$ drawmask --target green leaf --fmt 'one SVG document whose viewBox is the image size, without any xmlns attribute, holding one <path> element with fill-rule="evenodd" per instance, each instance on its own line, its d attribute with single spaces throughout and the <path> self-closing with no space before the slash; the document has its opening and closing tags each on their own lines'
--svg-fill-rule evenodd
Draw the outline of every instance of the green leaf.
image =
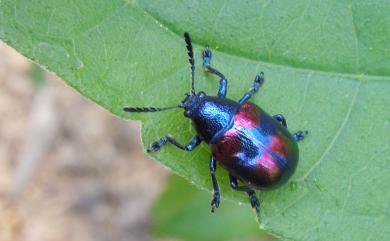
<svg viewBox="0 0 390 241">
<path fill-rule="evenodd" d="M 179 103 L 190 86 L 190 72 L 182 36 L 183 31 L 190 31 L 196 51 L 196 88 L 215 95 L 218 85 L 217 78 L 201 70 L 201 47 L 207 43 L 213 51 L 213 65 L 228 77 L 228 98 L 238 99 L 250 86 L 255 75 L 262 70 L 267 78 L 264 86 L 252 100 L 271 114 L 282 113 L 286 116 L 291 132 L 307 128 L 311 135 L 300 144 L 300 162 L 290 184 L 276 190 L 258 193 L 262 201 L 261 225 L 279 237 L 297 240 L 386 240 L 390 235 L 390 179 L 388 164 L 390 160 L 390 140 L 389 136 L 390 118 L 390 2 L 383 0 L 325 1 L 289 0 L 269 1 L 255 0 L 241 1 L 141 1 L 65 1 L 53 0 L 29 1 L 1 0 L 0 5 L 0 37 L 23 54 L 54 72 L 82 94 L 120 117 L 137 119 L 143 122 L 143 140 L 146 145 L 169 132 L 185 144 L 194 134 L 189 120 L 184 118 L 180 110 L 146 114 L 128 115 L 121 110 L 125 106 L 168 106 Z M 208 166 L 210 151 L 206 144 L 189 153 L 168 146 L 152 156 L 174 171 L 204 189 L 211 188 Z M 219 167 L 218 176 L 224 198 L 247 203 L 247 196 L 230 190 L 226 172 Z"/>
<path fill-rule="evenodd" d="M 234 203 L 226 201 L 220 207 L 213 215 L 206 211 L 209 209 L 210 197 L 208 193 L 201 191 L 179 177 L 175 175 L 171 177 L 165 190 L 156 201 L 152 209 L 152 215 L 153 231 L 156 236 L 161 237 L 173 237 L 188 241 L 196 241 L 200 240 L 205 241 L 222 240 L 226 241 L 235 240 L 245 240 L 250 238 L 254 238 L 264 240 L 273 240 L 271 237 L 257 227 L 254 216 L 250 208 L 246 205 L 238 205 Z"/>
</svg>

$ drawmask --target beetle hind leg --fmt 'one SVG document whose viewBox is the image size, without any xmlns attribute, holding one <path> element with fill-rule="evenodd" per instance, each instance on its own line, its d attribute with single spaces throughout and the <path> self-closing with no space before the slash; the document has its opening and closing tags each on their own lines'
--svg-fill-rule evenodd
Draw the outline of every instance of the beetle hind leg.
<svg viewBox="0 0 390 241">
<path fill-rule="evenodd" d="M 219 71 L 211 66 L 212 53 L 208 46 L 207 45 L 205 49 L 203 52 L 203 66 L 205 71 L 212 73 L 220 77 L 220 84 L 219 89 L 217 95 L 220 98 L 224 98 L 226 97 L 227 87 L 227 81 L 224 75 Z"/>
<path fill-rule="evenodd" d="M 260 203 L 253 188 L 252 188 L 248 186 L 238 186 L 237 179 L 237 178 L 231 175 L 229 175 L 230 183 L 231 187 L 235 190 L 242 192 L 246 192 L 248 195 L 250 199 L 251 206 L 255 209 L 257 214 L 261 213 L 260 212 Z"/>
</svg>

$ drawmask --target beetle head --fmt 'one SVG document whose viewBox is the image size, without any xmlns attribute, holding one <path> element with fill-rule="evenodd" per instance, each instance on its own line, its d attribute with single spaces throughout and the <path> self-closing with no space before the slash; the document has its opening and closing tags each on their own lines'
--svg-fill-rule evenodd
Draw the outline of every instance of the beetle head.
<svg viewBox="0 0 390 241">
<path fill-rule="evenodd" d="M 182 105 L 185 111 L 184 112 L 184 116 L 191 118 L 193 110 L 199 105 L 206 95 L 203 91 L 201 91 L 199 92 L 191 95 L 187 93 L 185 94 L 186 96 L 182 102 Z"/>
</svg>

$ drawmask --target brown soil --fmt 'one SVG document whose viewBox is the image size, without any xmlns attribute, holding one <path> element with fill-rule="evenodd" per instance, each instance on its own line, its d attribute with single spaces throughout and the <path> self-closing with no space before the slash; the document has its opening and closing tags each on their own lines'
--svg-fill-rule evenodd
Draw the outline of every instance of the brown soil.
<svg viewBox="0 0 390 241">
<path fill-rule="evenodd" d="M 120 120 L 95 104 L 88 101 L 52 74 L 45 73 L 46 83 L 43 88 L 37 90 L 30 76 L 31 63 L 0 41 L 0 241 L 74 241 L 151 240 L 150 231 L 149 208 L 164 182 L 168 173 L 161 165 L 149 159 L 143 154 L 140 142 L 139 123 Z"/>
</svg>

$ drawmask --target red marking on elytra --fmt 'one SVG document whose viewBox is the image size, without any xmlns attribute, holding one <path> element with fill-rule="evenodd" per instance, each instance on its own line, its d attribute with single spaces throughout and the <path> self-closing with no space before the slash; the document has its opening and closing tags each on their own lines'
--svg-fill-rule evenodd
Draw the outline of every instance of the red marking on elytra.
<svg viewBox="0 0 390 241">
<path fill-rule="evenodd" d="M 272 136 L 271 139 L 271 143 L 268 148 L 270 148 L 268 149 L 274 152 L 279 153 L 283 152 L 284 148 L 283 142 L 282 141 L 280 137 L 276 135 L 277 136 Z"/>
<path fill-rule="evenodd" d="M 288 150 L 287 151 L 288 146 L 282 136 L 276 135 L 275 135 L 271 137 L 271 144 L 268 145 L 268 149 L 272 152 L 282 157 L 285 157 Z"/>
<path fill-rule="evenodd" d="M 266 152 L 263 152 L 261 156 L 256 160 L 256 166 L 260 167 L 261 169 L 265 171 L 267 176 L 272 180 L 277 180 L 279 177 L 281 173 L 280 172 L 280 168 L 275 160 L 271 155 Z"/>
<path fill-rule="evenodd" d="M 212 145 L 212 151 L 215 156 L 216 159 L 223 163 L 230 161 L 236 154 L 236 153 L 241 151 L 241 146 L 242 144 L 237 136 L 237 132 L 233 129 L 231 129 L 226 132 L 225 132 L 223 136 L 219 141 Z"/>
<path fill-rule="evenodd" d="M 238 113 L 236 114 L 234 122 L 235 125 L 240 128 L 245 128 L 247 129 L 256 128 L 257 124 L 258 126 L 260 122 L 259 114 L 257 113 L 256 106 L 255 106 L 251 103 L 246 103 L 241 106 L 241 107 Z"/>
</svg>

